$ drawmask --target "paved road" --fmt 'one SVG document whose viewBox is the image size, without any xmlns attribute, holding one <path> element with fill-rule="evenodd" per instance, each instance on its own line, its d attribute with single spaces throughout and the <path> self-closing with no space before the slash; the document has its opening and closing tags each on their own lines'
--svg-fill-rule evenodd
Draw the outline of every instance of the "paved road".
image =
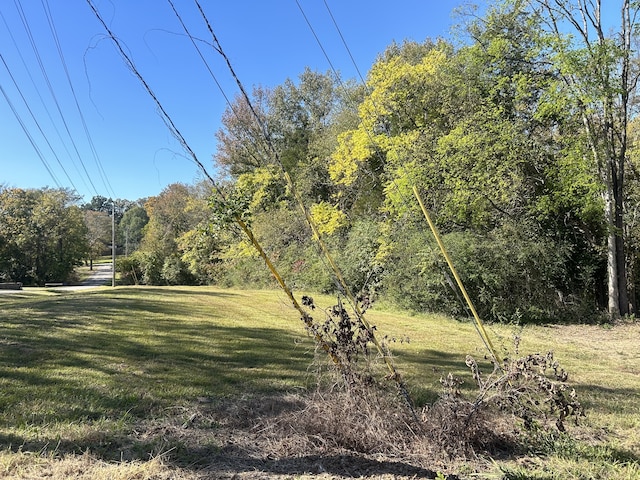
<svg viewBox="0 0 640 480">
<path fill-rule="evenodd" d="M 97 287 L 105 285 L 111 285 L 112 279 L 112 264 L 99 264 L 93 266 L 94 270 L 91 276 L 84 280 L 81 285 L 71 286 L 55 287 L 55 289 L 68 290 L 80 290 Z"/>
<path fill-rule="evenodd" d="M 79 285 L 54 287 L 48 287 L 49 290 L 64 291 L 74 291 L 94 288 L 106 285 L 111 285 L 112 279 L 112 264 L 100 264 L 98 265 L 94 265 L 94 270 L 92 274 Z M 21 290 L 0 290 L 0 294 L 8 294 L 21 292 Z M 27 290 L 35 287 L 24 287 L 22 291 Z"/>
</svg>

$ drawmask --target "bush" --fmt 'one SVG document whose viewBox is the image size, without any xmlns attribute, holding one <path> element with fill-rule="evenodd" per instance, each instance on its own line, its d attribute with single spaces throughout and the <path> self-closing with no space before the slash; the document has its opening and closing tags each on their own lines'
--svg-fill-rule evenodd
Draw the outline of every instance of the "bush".
<svg viewBox="0 0 640 480">
<path fill-rule="evenodd" d="M 148 285 L 163 285 L 162 273 L 163 259 L 160 255 L 153 252 L 139 251 L 134 254 L 136 259 L 138 259 L 142 276 L 142 283 Z"/>
<path fill-rule="evenodd" d="M 179 256 L 175 255 L 171 255 L 165 259 L 162 266 L 161 275 L 163 281 L 169 285 L 190 285 L 195 283 L 194 276 L 189 272 L 188 268 Z"/>
<path fill-rule="evenodd" d="M 480 316 L 489 320 L 514 323 L 556 321 L 583 311 L 591 301 L 591 293 L 583 284 L 569 282 L 567 265 L 571 260 L 571 247 L 559 240 L 538 235 L 535 231 L 522 226 L 504 225 L 484 235 L 468 231 L 447 233 L 442 239 L 460 277 Z M 458 316 L 467 315 L 467 306 L 443 257 L 429 233 L 410 228 L 394 233 L 392 255 L 386 259 L 385 294 L 393 301 L 403 307 L 420 311 L 433 311 Z"/>
<path fill-rule="evenodd" d="M 142 277 L 142 272 L 139 259 L 136 255 L 131 255 L 126 257 L 118 257 L 116 261 L 116 269 L 120 274 L 119 283 L 127 285 L 135 285 L 139 284 Z"/>
</svg>

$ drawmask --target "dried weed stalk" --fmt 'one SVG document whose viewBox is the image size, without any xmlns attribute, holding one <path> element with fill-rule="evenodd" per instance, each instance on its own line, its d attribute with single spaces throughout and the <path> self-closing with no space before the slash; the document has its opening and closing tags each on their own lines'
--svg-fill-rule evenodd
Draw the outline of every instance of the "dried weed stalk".
<svg viewBox="0 0 640 480">
<path fill-rule="evenodd" d="M 464 398 L 460 392 L 461 380 L 450 374 L 440 380 L 444 391 L 435 405 L 423 409 L 422 420 L 433 441 L 451 456 L 469 455 L 475 453 L 515 448 L 518 437 L 522 438 L 522 434 L 531 441 L 531 434 L 554 425 L 561 432 L 565 431 L 566 421 L 570 418 L 575 420 L 584 415 L 584 410 L 577 398 L 575 390 L 567 385 L 568 374 L 559 365 L 551 351 L 544 355 L 535 353 L 522 357 L 504 359 L 501 364 L 494 363 L 493 372 L 484 375 L 473 357 L 467 356 L 466 362 L 478 387 L 478 393 L 473 401 Z"/>
<path fill-rule="evenodd" d="M 328 348 L 328 352 L 338 370 L 344 383 L 349 386 L 374 384 L 382 376 L 376 374 L 376 366 L 381 364 L 380 351 L 374 346 L 376 326 L 364 325 L 359 315 L 351 315 L 339 296 L 336 304 L 325 310 L 325 321 L 315 321 L 307 324 L 307 329 L 314 338 L 321 338 L 324 346 Z M 364 313 L 371 304 L 369 297 L 360 295 L 357 300 L 360 311 Z M 305 296 L 301 298 L 303 305 L 312 309 L 316 308 L 312 297 Z M 382 354 L 388 359 L 392 357 L 385 341 L 379 344 L 382 349 Z M 386 377 L 393 380 L 402 388 L 402 382 L 397 376 L 393 378 Z"/>
<path fill-rule="evenodd" d="M 284 412 L 276 417 L 264 418 L 260 425 L 260 430 L 271 438 L 272 455 L 298 455 L 302 452 L 320 454 L 324 454 L 345 451 L 367 454 L 397 454 L 407 451 L 416 437 L 415 424 L 410 411 L 397 394 L 375 387 L 360 384 L 331 390 L 318 390 L 304 399 L 304 408 Z"/>
</svg>

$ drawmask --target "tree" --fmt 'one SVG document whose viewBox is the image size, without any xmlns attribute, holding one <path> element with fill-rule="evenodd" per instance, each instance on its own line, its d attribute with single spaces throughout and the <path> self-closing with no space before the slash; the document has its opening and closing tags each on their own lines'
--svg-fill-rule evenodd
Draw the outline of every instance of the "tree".
<svg viewBox="0 0 640 480">
<path fill-rule="evenodd" d="M 563 87 L 572 101 L 571 106 L 581 117 L 585 135 L 585 146 L 597 170 L 602 186 L 602 197 L 604 204 L 603 218 L 607 229 L 607 259 L 608 313 L 613 317 L 630 313 L 628 292 L 624 237 L 625 225 L 624 215 L 625 169 L 628 153 L 627 133 L 631 114 L 631 101 L 638 81 L 638 73 L 634 66 L 632 35 L 637 26 L 636 19 L 640 5 L 630 0 L 619 0 L 618 5 L 621 21 L 615 34 L 606 35 L 608 28 L 602 15 L 603 0 L 579 1 L 555 0 L 529 0 L 532 11 L 541 16 L 546 26 L 550 57 L 563 80 Z"/>
<path fill-rule="evenodd" d="M 86 255 L 88 249 L 86 228 L 81 210 L 74 204 L 79 199 L 69 191 L 62 189 L 55 190 L 51 189 L 29 190 L 13 188 L 0 191 L 0 238 L 3 258 L 0 262 L 2 269 L 0 273 L 3 278 L 30 284 L 42 284 L 48 281 L 64 281 L 68 279 L 74 268 Z"/>
<path fill-rule="evenodd" d="M 125 249 L 124 254 L 127 256 L 139 248 L 143 235 L 143 230 L 149 221 L 149 218 L 144 208 L 136 205 L 126 210 L 118 226 L 119 236 L 122 240 Z"/>
<path fill-rule="evenodd" d="M 252 103 L 254 110 L 265 126 L 265 130 L 260 128 L 244 99 L 239 96 L 222 117 L 222 127 L 216 134 L 219 144 L 215 159 L 217 164 L 228 172 L 234 180 L 238 180 L 245 185 L 255 185 L 260 189 L 265 183 L 265 178 L 269 176 L 276 178 L 282 175 L 281 166 L 290 174 L 303 197 L 317 203 L 329 199 L 331 183 L 327 171 L 327 159 L 334 145 L 330 124 L 340 107 L 335 79 L 331 75 L 314 72 L 308 69 L 299 76 L 297 84 L 290 80 L 272 90 L 254 89 Z M 280 162 L 276 160 L 274 152 L 277 152 Z M 280 196 L 274 201 L 279 202 L 284 197 Z"/>
<path fill-rule="evenodd" d="M 359 107 L 359 125 L 341 134 L 328 171 L 339 187 L 339 195 L 359 198 L 366 191 L 379 191 L 377 205 L 388 212 L 387 225 L 380 229 L 383 238 L 376 260 L 384 263 L 387 289 L 406 305 L 421 308 L 453 308 L 457 300 L 444 281 L 440 263 L 429 259 L 434 255 L 426 245 L 421 218 L 411 190 L 414 185 L 428 194 L 429 206 L 445 236 L 454 244 L 457 261 L 469 267 L 465 281 L 485 314 L 499 320 L 524 316 L 530 319 L 551 318 L 569 306 L 561 299 L 577 297 L 581 300 L 593 299 L 592 276 L 594 258 L 593 250 L 599 248 L 599 227 L 589 214 L 598 206 L 597 187 L 585 162 L 573 153 L 579 133 L 573 112 L 561 109 L 566 99 L 556 94 L 557 106 L 553 109 L 548 97 L 555 92 L 559 77 L 543 56 L 537 19 L 519 6 L 502 5 L 470 25 L 471 42 L 456 50 L 445 42 L 408 43 L 390 46 L 369 72 L 367 93 Z M 593 245 L 583 245 L 586 236 L 594 237 Z"/>
<path fill-rule="evenodd" d="M 145 204 L 144 209 L 149 220 L 143 230 L 144 234 L 139 250 L 135 254 L 143 272 L 143 282 L 149 284 L 179 284 L 200 283 L 189 267 L 195 257 L 202 259 L 206 257 L 202 250 L 209 244 L 204 242 L 185 249 L 190 252 L 189 259 L 182 259 L 185 251 L 179 248 L 191 239 L 197 239 L 195 234 L 185 235 L 190 231 L 207 229 L 209 213 L 207 206 L 207 199 L 210 194 L 209 188 L 204 184 L 193 186 L 176 183 L 168 186 L 157 196 L 149 198 Z M 203 267 L 196 272 L 205 272 L 207 268 Z"/>
<path fill-rule="evenodd" d="M 88 251 L 90 270 L 93 270 L 93 263 L 94 259 L 104 254 L 106 248 L 111 244 L 112 238 L 112 220 L 108 213 L 102 211 L 84 210 L 84 220 L 87 230 Z"/>
<path fill-rule="evenodd" d="M 115 222 L 117 226 L 126 211 L 136 205 L 136 202 L 124 199 L 115 199 L 107 198 L 98 194 L 97 196 L 92 197 L 91 201 L 82 205 L 81 208 L 84 210 L 88 210 L 107 213 L 111 216 L 115 210 Z"/>
</svg>

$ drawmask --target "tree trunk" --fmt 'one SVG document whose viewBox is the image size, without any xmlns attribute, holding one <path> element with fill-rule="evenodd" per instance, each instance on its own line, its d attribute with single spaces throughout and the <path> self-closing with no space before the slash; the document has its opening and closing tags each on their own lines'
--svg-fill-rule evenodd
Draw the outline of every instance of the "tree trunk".
<svg viewBox="0 0 640 480">
<path fill-rule="evenodd" d="M 615 205 L 611 179 L 608 175 L 606 182 L 604 195 L 605 211 L 605 222 L 608 229 L 607 242 L 607 273 L 608 295 L 608 313 L 612 320 L 620 316 L 619 294 L 617 240 L 615 225 Z"/>
<path fill-rule="evenodd" d="M 624 221 L 623 212 L 624 206 L 623 189 L 622 187 L 624 179 L 624 158 L 618 162 L 618 167 L 614 179 L 614 189 L 615 199 L 614 203 L 615 213 L 615 219 L 616 254 L 618 286 L 619 298 L 618 302 L 619 306 L 619 314 L 623 316 L 630 314 L 627 277 L 627 263 L 624 234 Z"/>
</svg>

